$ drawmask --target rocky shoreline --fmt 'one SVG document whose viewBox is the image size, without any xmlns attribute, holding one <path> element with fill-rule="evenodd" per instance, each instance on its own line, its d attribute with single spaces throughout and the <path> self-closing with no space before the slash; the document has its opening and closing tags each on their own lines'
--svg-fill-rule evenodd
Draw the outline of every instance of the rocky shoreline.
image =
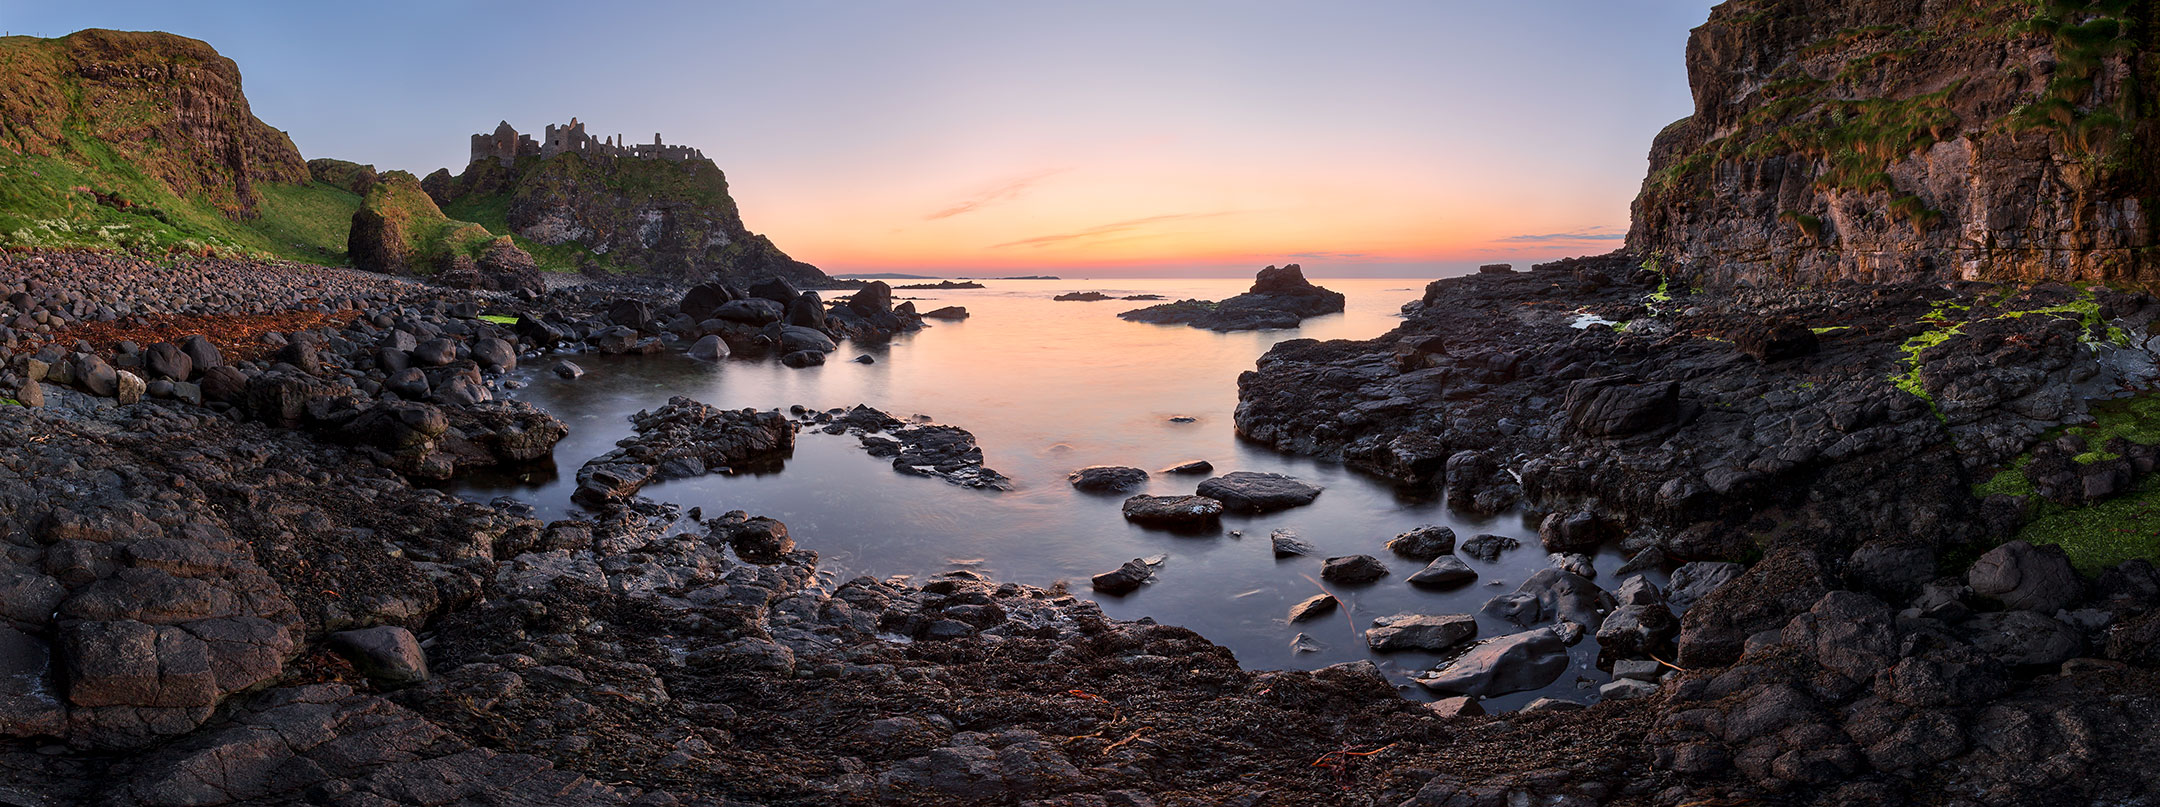
<svg viewBox="0 0 2160 807">
<path fill-rule="evenodd" d="M 465 503 L 413 483 L 544 452 L 561 435 L 549 416 L 451 396 L 489 392 L 509 362 L 540 358 L 539 322 L 591 350 L 684 348 L 685 334 L 636 329 L 622 288 L 580 286 L 520 297 L 394 283 L 342 326 L 279 333 L 285 345 L 230 349 L 241 395 L 115 401 L 52 383 L 43 407 L 0 406 L 0 441 L 37 448 L 0 458 L 9 675 L 0 677 L 0 794 L 44 804 L 428 803 L 643 804 L 1341 804 L 1680 803 L 1720 798 L 1891 804 L 1949 790 L 1998 794 L 1975 803 L 2124 799 L 2160 784 L 2109 761 L 2154 750 L 2156 574 L 2137 560 L 2085 579 L 2058 550 L 2015 542 L 1979 553 L 2003 523 L 1962 485 L 2042 441 L 2035 401 L 2079 400 L 2050 390 L 2147 367 L 2080 344 L 2160 315 L 2151 299 L 2100 297 L 2097 337 L 2066 291 L 1973 288 L 1827 291 L 1777 302 L 1660 293 L 1618 258 L 1437 281 L 1395 334 L 1362 343 L 1284 342 L 1241 382 L 1240 430 L 1291 450 L 1336 457 L 1490 510 L 1524 503 L 1553 512 L 1542 540 L 1556 553 L 1617 539 L 1647 566 L 1679 567 L 1668 592 L 1624 576 L 1608 590 L 1556 567 L 1491 602 L 1525 628 L 1472 646 L 1447 616 L 1390 616 L 1366 636 L 1375 648 L 1459 646 L 1468 652 L 1424 682 L 1456 696 L 1428 705 L 1402 698 L 1370 662 L 1306 672 L 1252 672 L 1189 630 L 1107 619 L 1085 598 L 959 572 L 925 580 L 832 579 L 777 521 L 739 512 L 707 517 L 616 489 L 588 500 L 593 516 L 542 524 L 517 502 Z M 971 442 L 869 408 L 759 416 L 678 401 L 654 414 L 622 456 L 650 476 L 688 475 L 776 456 L 800 426 L 846 434 L 966 485 L 992 478 Z M 1694 466 L 1732 438 L 1721 427 L 1775 417 L 1875 433 L 1872 452 L 1827 449 L 1748 485 L 1727 485 L 1639 510 L 1582 491 L 1676 488 L 1628 474 Z M 1481 716 L 1476 694 L 1543 674 L 1539 654 L 1589 632 L 1613 658 L 1604 700 Z M 1891 323 L 1931 314 L 1950 335 L 1918 351 L 1917 396 L 1889 380 L 1916 329 Z M 1816 338 L 1754 339 L 1743 322 L 1838 315 Z M 129 371 L 178 362 L 169 351 L 92 343 L 87 354 Z M 1437 565 L 1455 550 L 1452 535 L 1418 533 L 1389 544 L 1394 554 Z M 2013 404 L 1974 405 L 1968 391 L 2016 392 L 2000 378 L 2038 378 Z M 2052 490 L 2091 490 L 2037 459 L 2025 467 Z M 1783 456 L 1822 437 L 1790 428 L 1759 455 Z M 421 365 L 410 391 L 391 385 L 391 353 Z M 1240 484 L 1305 502 L 1317 494 L 1257 478 Z M 710 432 L 743 435 L 742 451 L 712 453 Z M 753 349 L 761 326 L 741 322 L 723 333 Z M 1982 363 L 1965 339 L 2010 346 Z M 654 288 L 641 304 L 658 313 L 677 292 Z M 1252 498 L 1211 479 L 1214 502 Z M 195 316 L 253 316 L 239 302 Z M 1718 519 L 1780 512 L 1777 522 Z M 1330 560 L 1352 575 L 1364 556 Z"/>
</svg>

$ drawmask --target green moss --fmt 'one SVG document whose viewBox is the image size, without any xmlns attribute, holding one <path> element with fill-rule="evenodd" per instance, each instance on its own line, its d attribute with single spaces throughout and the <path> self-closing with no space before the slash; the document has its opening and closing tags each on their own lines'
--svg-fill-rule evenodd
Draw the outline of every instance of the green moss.
<svg viewBox="0 0 2160 807">
<path fill-rule="evenodd" d="M 12 406 L 21 407 L 25 405 L 20 401 L 14 398 L 0 397 L 0 406 Z"/>
<path fill-rule="evenodd" d="M 519 317 L 502 315 L 483 315 L 479 318 L 490 323 L 509 325 L 514 325 L 519 321 Z"/>
<path fill-rule="evenodd" d="M 1842 331 L 1849 330 L 1851 326 L 1831 326 L 1829 327 L 1818 327 L 1809 329 L 1818 336 L 1842 332 Z"/>
<path fill-rule="evenodd" d="M 2135 558 L 2160 558 L 2160 474 L 2148 476 L 2124 495 L 2084 507 L 2068 507 L 2042 502 L 2034 519 L 2022 527 L 2014 537 L 2036 544 L 2052 544 L 2062 547 L 2074 565 L 2086 574 L 2097 574 L 2107 568 Z"/>
</svg>

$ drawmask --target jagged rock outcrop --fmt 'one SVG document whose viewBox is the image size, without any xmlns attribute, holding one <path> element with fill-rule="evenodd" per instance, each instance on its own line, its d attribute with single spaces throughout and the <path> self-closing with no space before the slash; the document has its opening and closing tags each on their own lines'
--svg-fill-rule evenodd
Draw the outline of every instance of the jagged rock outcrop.
<svg viewBox="0 0 2160 807">
<path fill-rule="evenodd" d="M 2052 0 L 2036 3 L 1921 3 L 1904 0 L 1738 0 L 1720 5 L 1692 35 L 1686 52 L 1696 112 L 1657 135 L 1627 244 L 1630 252 L 1695 283 L 1819 284 L 1834 280 L 2152 280 L 2160 275 L 2147 250 L 2153 242 L 2149 202 L 2156 188 L 2154 127 L 2139 104 L 2151 94 L 2144 44 L 2132 36 L 2148 4 Z"/>
<path fill-rule="evenodd" d="M 0 88 L 0 147 L 21 154 L 66 157 L 76 148 L 67 137 L 71 130 L 110 149 L 113 156 L 130 163 L 180 197 L 203 196 L 232 218 L 252 218 L 262 198 L 254 186 L 259 182 L 296 183 L 309 181 L 309 169 L 287 136 L 255 118 L 242 92 L 239 68 L 205 42 L 166 33 L 88 29 L 55 39 L 12 38 L 0 48 L 11 75 Z"/>
</svg>

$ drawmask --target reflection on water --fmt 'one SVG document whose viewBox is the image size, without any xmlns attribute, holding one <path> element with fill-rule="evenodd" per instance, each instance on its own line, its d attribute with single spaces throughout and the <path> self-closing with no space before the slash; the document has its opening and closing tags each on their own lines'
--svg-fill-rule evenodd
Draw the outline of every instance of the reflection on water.
<svg viewBox="0 0 2160 807">
<path fill-rule="evenodd" d="M 1154 582 L 1126 598 L 1101 597 L 1106 614 L 1186 626 L 1233 650 L 1247 668 L 1308 668 L 1369 657 L 1358 632 L 1375 617 L 1398 613 L 1469 613 L 1546 563 L 1522 517 L 1478 518 L 1452 512 L 1426 491 L 1401 491 L 1381 480 L 1239 441 L 1232 426 L 1237 377 L 1275 342 L 1296 338 L 1372 338 L 1395 326 L 1401 304 L 1422 294 L 1422 283 L 1399 279 L 1323 280 L 1349 297 L 1346 313 L 1309 320 L 1297 331 L 1220 334 L 1184 327 L 1128 323 L 1114 315 L 1147 302 L 1052 302 L 1054 294 L 1082 290 L 1217 299 L 1241 292 L 1249 280 L 1112 280 L 1102 281 L 987 281 L 985 290 L 895 292 L 923 309 L 963 304 L 973 316 L 875 346 L 844 345 L 827 366 L 791 370 L 773 362 L 699 362 L 680 355 L 575 358 L 589 373 L 576 382 L 556 378 L 537 360 L 520 374 L 532 386 L 517 393 L 568 422 L 571 435 L 556 448 L 556 469 L 536 468 L 519 480 L 474 480 L 458 491 L 475 499 L 507 494 L 532 501 L 547 519 L 569 514 L 575 468 L 629 433 L 628 415 L 681 394 L 726 408 L 837 407 L 865 403 L 903 418 L 920 413 L 974 432 L 990 466 L 1013 478 L 1015 491 L 982 492 L 898 473 L 861 450 L 853 437 L 803 431 L 793 458 L 777 473 L 703 477 L 648 486 L 642 495 L 714 513 L 737 509 L 781 519 L 799 543 L 845 575 L 926 575 L 967 567 L 1006 581 L 1045 585 L 1066 579 L 1084 597 L 1088 578 L 1134 558 L 1168 554 Z M 1079 493 L 1065 484 L 1068 471 L 1092 464 L 1130 465 L 1154 471 L 1194 459 L 1210 460 L 1218 473 L 1247 470 L 1287 473 L 1327 487 L 1315 504 L 1265 516 L 1227 516 L 1212 535 L 1181 535 L 1131 526 L 1119 516 L 1122 497 Z M 1385 552 L 1386 539 L 1422 524 L 1449 524 L 1463 541 L 1482 531 L 1525 538 L 1524 545 L 1491 564 L 1464 558 L 1482 577 L 1449 593 L 1418 590 L 1400 581 L 1423 565 Z M 1383 558 L 1393 575 L 1375 586 L 1330 586 L 1349 611 L 1292 627 L 1283 621 L 1289 605 L 1316 593 L 1321 557 L 1361 553 Z M 1492 699 L 1493 708 L 1511 708 L 1542 694 L 1586 700 L 1608 676 L 1593 669 L 1593 641 L 1574 649 L 1575 668 L 1547 691 Z M 1267 535 L 1289 527 L 1318 549 L 1318 556 L 1275 560 Z M 1202 477 L 1155 474 L 1143 492 L 1189 494 Z M 1433 657 L 1403 652 L 1373 659 L 1397 674 L 1430 666 Z M 1325 649 L 1293 654 L 1291 641 L 1302 630 Z M 1506 624 L 1481 618 L 1484 637 L 1509 632 Z M 1621 561 L 1608 552 L 1597 564 L 1607 574 Z M 847 361 L 864 352 L 877 360 L 867 365 Z"/>
</svg>

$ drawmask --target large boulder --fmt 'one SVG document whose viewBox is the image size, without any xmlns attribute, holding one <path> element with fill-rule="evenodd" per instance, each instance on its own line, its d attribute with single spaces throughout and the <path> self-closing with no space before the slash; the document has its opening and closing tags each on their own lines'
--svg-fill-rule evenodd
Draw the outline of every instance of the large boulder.
<svg viewBox="0 0 2160 807">
<path fill-rule="evenodd" d="M 354 668 L 376 684 L 387 687 L 401 687 L 424 682 L 428 676 L 426 657 L 416 638 L 406 628 L 394 626 L 379 626 L 362 629 L 342 631 L 330 635 L 329 647 L 352 664 Z"/>
<path fill-rule="evenodd" d="M 2060 547 L 2052 545 L 2037 547 L 2019 539 L 2002 545 L 1982 555 L 1968 572 L 1967 581 L 1975 594 L 1997 600 L 2009 608 L 2051 613 L 2077 600 L 2083 593 L 2084 581 L 2077 573 Z"/>
<path fill-rule="evenodd" d="M 678 306 L 678 312 L 699 321 L 714 318 L 715 313 L 723 304 L 742 298 L 735 290 L 722 283 L 708 282 L 691 287 L 685 294 Z"/>
<path fill-rule="evenodd" d="M 1418 683 L 1435 692 L 1487 697 L 1540 688 L 1553 683 L 1570 666 L 1566 646 L 1558 634 L 1549 629 L 1539 629 L 1488 639 L 1432 673 L 1416 679 Z"/>
<path fill-rule="evenodd" d="M 733 300 L 719 305 L 711 314 L 712 319 L 756 325 L 763 325 L 783 321 L 786 309 L 782 304 L 768 299 L 758 298 Z"/>
<path fill-rule="evenodd" d="M 166 341 L 151 345 L 146 352 L 144 366 L 155 377 L 160 377 L 176 381 L 187 381 L 194 375 L 195 363 L 192 357 L 178 345 Z"/>
<path fill-rule="evenodd" d="M 1238 471 L 1209 479 L 1200 483 L 1196 493 L 1220 501 L 1225 509 L 1234 512 L 1265 513 L 1309 504 L 1322 492 L 1322 488 L 1282 474 Z"/>
</svg>

